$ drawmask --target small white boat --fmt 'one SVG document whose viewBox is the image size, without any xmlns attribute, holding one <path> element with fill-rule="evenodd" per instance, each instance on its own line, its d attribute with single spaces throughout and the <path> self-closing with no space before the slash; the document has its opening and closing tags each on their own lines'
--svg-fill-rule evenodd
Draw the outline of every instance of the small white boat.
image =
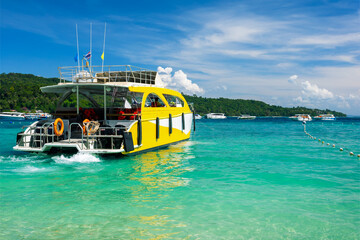
<svg viewBox="0 0 360 240">
<path fill-rule="evenodd" d="M 195 119 L 202 119 L 202 116 L 198 114 L 195 114 Z"/>
<path fill-rule="evenodd" d="M 224 113 L 210 113 L 206 115 L 206 118 L 211 119 L 225 119 L 227 118 Z"/>
<path fill-rule="evenodd" d="M 246 115 L 242 115 L 237 118 L 237 119 L 244 120 L 252 120 L 256 119 L 256 116 L 252 116 L 248 115 L 244 114 Z"/>
<path fill-rule="evenodd" d="M 297 121 L 312 121 L 312 119 L 310 115 L 306 114 L 297 114 L 294 116 L 288 117 L 292 120 Z"/>
<path fill-rule="evenodd" d="M 317 120 L 322 120 L 331 121 L 336 120 L 335 116 L 332 114 L 321 114 L 323 115 L 315 116 L 314 119 Z"/>
<path fill-rule="evenodd" d="M 42 112 L 43 111 L 38 111 L 35 113 L 29 113 L 25 114 L 25 119 L 30 120 L 40 120 L 50 118 L 52 117 L 51 114 Z"/>
<path fill-rule="evenodd" d="M 16 112 L 0 112 L 0 120 L 25 120 L 25 115 L 24 113 Z"/>
</svg>

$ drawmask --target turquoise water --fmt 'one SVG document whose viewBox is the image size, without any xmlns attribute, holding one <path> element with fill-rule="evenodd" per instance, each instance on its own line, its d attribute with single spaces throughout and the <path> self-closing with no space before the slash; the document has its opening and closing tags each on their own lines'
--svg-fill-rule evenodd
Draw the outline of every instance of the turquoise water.
<svg viewBox="0 0 360 240">
<path fill-rule="evenodd" d="M 0 123 L 1 136 L 0 155 L 0 212 L 0 239 L 360 239 L 360 158 L 349 155 L 348 150 L 360 155 L 360 119 L 345 119 L 332 122 L 309 122 L 306 130 L 312 135 L 325 141 L 325 145 L 306 136 L 301 123 L 280 119 L 257 119 L 253 121 L 230 120 L 199 120 L 191 140 L 157 151 L 119 158 L 78 154 L 71 156 L 54 156 L 18 153 L 12 150 L 17 133 L 22 129 L 19 123 Z M 336 145 L 336 149 L 326 145 L 327 142 Z M 345 148 L 344 152 L 339 152 L 339 147 Z"/>
</svg>

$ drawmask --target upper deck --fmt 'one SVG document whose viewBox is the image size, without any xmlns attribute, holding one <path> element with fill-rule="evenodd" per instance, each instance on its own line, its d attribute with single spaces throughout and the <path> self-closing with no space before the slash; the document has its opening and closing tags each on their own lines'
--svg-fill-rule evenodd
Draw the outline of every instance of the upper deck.
<svg viewBox="0 0 360 240">
<path fill-rule="evenodd" d="M 105 84 L 108 83 L 117 85 L 138 86 L 153 86 L 162 87 L 160 78 L 158 76 L 156 71 L 148 70 L 143 68 L 127 65 L 111 65 L 107 66 L 80 66 L 60 67 L 58 68 L 60 75 L 60 84 L 77 83 L 101 83 Z"/>
</svg>

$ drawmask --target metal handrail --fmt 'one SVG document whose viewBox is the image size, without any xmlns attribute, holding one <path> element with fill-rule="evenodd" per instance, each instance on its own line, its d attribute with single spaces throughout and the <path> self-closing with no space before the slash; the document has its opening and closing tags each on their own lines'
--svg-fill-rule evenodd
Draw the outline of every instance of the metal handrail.
<svg viewBox="0 0 360 240">
<path fill-rule="evenodd" d="M 36 126 L 32 127 L 30 133 L 22 133 L 19 135 L 23 136 L 22 140 L 22 144 L 24 147 L 28 146 L 32 148 L 41 148 L 47 143 L 54 143 L 58 141 L 55 139 L 54 128 L 54 122 L 48 122 L 40 126 Z M 119 135 L 118 132 L 120 130 L 126 131 L 126 127 L 100 127 L 96 133 L 92 135 L 87 135 L 87 144 L 90 144 L 89 138 L 97 139 L 110 138 L 111 142 L 111 149 L 114 149 L 114 139 L 119 139 L 123 138 L 123 135 Z M 82 130 L 82 127 L 80 123 L 70 123 L 68 131 L 68 136 L 67 140 L 70 144 L 72 139 L 71 134 L 73 126 L 78 126 L 81 130 L 81 146 L 79 146 L 81 150 L 85 150 L 84 134 Z M 27 142 L 24 137 L 29 136 L 35 137 L 39 136 L 40 141 L 39 142 L 39 147 L 30 146 L 31 141 Z M 114 133 L 110 135 L 105 135 L 101 134 L 101 130 L 105 130 L 107 129 L 114 130 Z M 48 131 L 44 131 L 49 127 L 52 127 L 52 131 L 51 134 L 48 134 Z M 101 149 L 105 150 L 110 148 L 99 148 L 99 146 L 96 146 L 96 149 Z M 47 142 L 48 137 L 52 137 L 51 142 Z M 40 129 L 40 133 L 35 133 L 36 129 Z M 46 141 L 44 140 L 46 137 Z M 76 143 L 79 144 L 79 142 Z"/>
<path fill-rule="evenodd" d="M 157 72 L 143 68 L 127 65 L 110 65 L 108 66 L 103 66 L 109 71 L 103 71 L 104 68 L 101 66 L 91 66 L 91 68 L 87 68 L 83 66 L 79 68 L 78 66 L 60 67 L 58 69 L 60 77 L 60 83 L 85 81 L 86 82 L 99 82 L 100 79 L 102 83 L 115 81 L 117 82 L 125 78 L 125 82 L 130 82 L 130 78 L 136 83 L 141 83 L 145 84 L 154 85 Z M 118 74 L 122 72 L 124 74 Z M 138 76 L 135 75 L 138 74 Z"/>
<path fill-rule="evenodd" d="M 71 140 L 70 140 L 71 138 L 71 129 L 72 125 L 77 125 L 81 128 L 79 129 L 82 129 L 82 126 L 78 123 L 71 123 L 69 127 L 69 134 L 68 139 L 70 144 Z M 82 141 L 81 148 L 83 151 L 84 147 L 83 132 L 82 130 L 81 132 L 81 137 Z"/>
</svg>

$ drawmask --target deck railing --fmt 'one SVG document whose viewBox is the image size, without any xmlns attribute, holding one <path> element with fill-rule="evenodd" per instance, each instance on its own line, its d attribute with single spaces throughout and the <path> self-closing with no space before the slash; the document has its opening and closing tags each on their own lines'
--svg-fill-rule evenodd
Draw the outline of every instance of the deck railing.
<svg viewBox="0 0 360 240">
<path fill-rule="evenodd" d="M 38 149 L 42 149 L 45 144 L 50 143 L 61 143 L 61 142 L 70 144 L 71 143 L 77 144 L 81 150 L 89 149 L 98 150 L 104 150 L 115 149 L 116 144 L 115 141 L 117 139 L 122 139 L 123 135 L 118 132 L 126 130 L 122 127 L 100 127 L 96 133 L 90 135 L 84 134 L 82 130 L 82 126 L 78 123 L 73 123 L 69 125 L 69 130 L 67 139 L 59 139 L 59 137 L 55 135 L 54 130 L 54 123 L 45 123 L 44 125 L 40 126 L 31 127 L 30 132 L 28 133 L 21 133 L 22 138 L 18 144 L 21 147 L 28 147 Z M 72 127 L 74 126 L 81 129 L 81 139 L 77 133 L 76 137 L 72 137 Z M 93 144 L 96 142 L 101 143 L 102 139 L 110 139 L 110 147 L 105 147 L 100 144 Z M 107 130 L 111 130 L 114 134 L 102 134 L 102 132 Z M 116 147 L 122 148 L 122 145 Z"/>
<path fill-rule="evenodd" d="M 58 68 L 60 76 L 60 82 L 63 83 L 70 83 L 68 82 L 77 83 L 81 82 L 94 83 L 122 82 L 140 83 L 141 84 L 155 85 L 155 80 L 157 72 L 138 67 L 127 65 L 113 65 L 109 66 L 93 66 L 85 67 L 86 66 L 77 67 L 79 66 L 61 67 Z"/>
</svg>

